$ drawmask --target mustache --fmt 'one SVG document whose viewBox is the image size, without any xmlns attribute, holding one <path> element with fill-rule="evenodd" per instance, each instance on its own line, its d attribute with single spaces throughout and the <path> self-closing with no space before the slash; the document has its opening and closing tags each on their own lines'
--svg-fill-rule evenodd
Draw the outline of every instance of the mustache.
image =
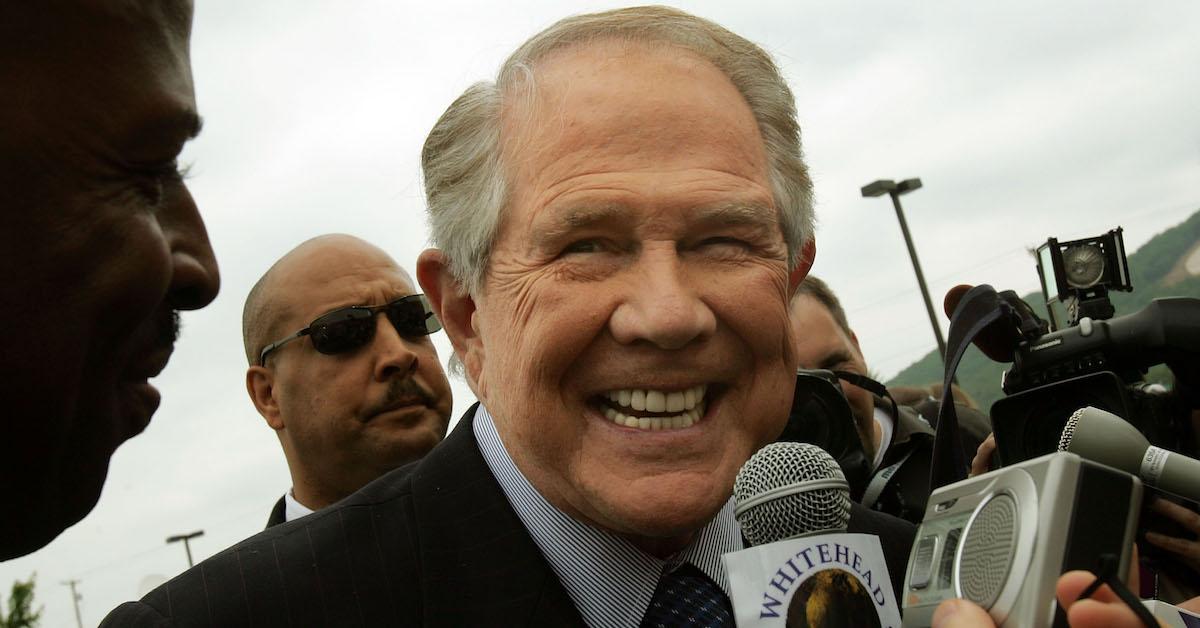
<svg viewBox="0 0 1200 628">
<path fill-rule="evenodd" d="M 179 338 L 181 331 L 181 318 L 178 310 L 166 310 L 157 319 L 155 329 L 155 339 L 157 345 L 162 346 L 173 345 Z"/>
<path fill-rule="evenodd" d="M 432 408 L 436 405 L 436 400 L 432 394 L 410 376 L 391 380 L 383 399 L 378 403 L 371 406 L 365 414 L 367 418 L 402 405 L 411 405 L 417 402 Z"/>
</svg>

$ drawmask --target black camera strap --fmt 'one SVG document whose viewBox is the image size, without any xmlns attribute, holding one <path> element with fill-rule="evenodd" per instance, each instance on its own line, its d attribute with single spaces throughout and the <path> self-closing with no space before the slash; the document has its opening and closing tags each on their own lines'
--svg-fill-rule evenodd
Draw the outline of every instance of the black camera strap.
<svg viewBox="0 0 1200 628">
<path fill-rule="evenodd" d="M 943 395 L 940 402 L 931 463 L 930 491 L 967 478 L 968 462 L 964 458 L 960 439 L 952 385 L 955 372 L 967 348 L 978 335 L 998 320 L 1007 319 L 1020 329 L 1022 318 L 1011 303 L 996 292 L 991 285 L 982 284 L 969 289 L 959 302 L 951 318 L 945 360 Z"/>
<path fill-rule="evenodd" d="M 1078 595 L 1076 601 L 1090 598 L 1106 583 L 1116 596 L 1128 607 L 1147 628 L 1154 628 L 1160 625 L 1151 612 L 1144 606 L 1136 595 L 1126 586 L 1118 572 L 1119 561 L 1117 556 L 1106 553 L 1100 555 L 1097 560 L 1096 579 Z M 1063 625 L 1067 625 L 1065 613 L 1060 605 L 1056 605 L 1056 617 L 1061 617 Z"/>
<path fill-rule="evenodd" d="M 863 389 L 878 397 L 888 399 L 892 406 L 893 412 L 898 416 L 898 407 L 893 397 L 883 384 L 873 379 L 856 373 L 845 371 L 830 371 L 841 380 Z"/>
</svg>

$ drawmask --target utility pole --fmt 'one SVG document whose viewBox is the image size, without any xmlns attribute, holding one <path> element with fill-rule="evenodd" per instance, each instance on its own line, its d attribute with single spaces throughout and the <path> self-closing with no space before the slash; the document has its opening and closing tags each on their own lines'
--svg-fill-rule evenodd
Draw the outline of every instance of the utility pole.
<svg viewBox="0 0 1200 628">
<path fill-rule="evenodd" d="M 82 628 L 82 624 L 79 605 L 79 601 L 81 600 L 81 596 L 76 589 L 76 585 L 80 582 L 76 578 L 60 583 L 70 587 L 77 627 Z"/>
<path fill-rule="evenodd" d="M 165 540 L 168 544 L 179 541 L 182 541 L 184 545 L 189 568 L 193 567 L 193 559 L 190 550 L 189 540 L 196 537 L 202 536 L 205 532 L 202 530 L 198 530 L 190 533 L 170 536 Z"/>
</svg>

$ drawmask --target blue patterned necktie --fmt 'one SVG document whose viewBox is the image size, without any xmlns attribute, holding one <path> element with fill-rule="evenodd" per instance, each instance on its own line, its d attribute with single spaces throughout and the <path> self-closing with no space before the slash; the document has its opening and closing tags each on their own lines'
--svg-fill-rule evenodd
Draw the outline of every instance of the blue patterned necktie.
<svg viewBox="0 0 1200 628">
<path fill-rule="evenodd" d="M 685 563 L 674 571 L 666 574 L 662 577 L 653 595 L 648 609 L 639 628 L 732 628 L 734 623 L 729 600 L 721 588 L 696 567 Z"/>
</svg>

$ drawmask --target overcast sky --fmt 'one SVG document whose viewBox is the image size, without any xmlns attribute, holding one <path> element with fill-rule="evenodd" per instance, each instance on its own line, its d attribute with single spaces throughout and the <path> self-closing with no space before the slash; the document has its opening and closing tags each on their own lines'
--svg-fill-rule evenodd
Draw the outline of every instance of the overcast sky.
<svg viewBox="0 0 1200 628">
<path fill-rule="evenodd" d="M 1037 287 L 1033 261 L 1024 250 L 1053 235 L 1068 239 L 1096 235 L 1121 224 L 1130 250 L 1200 208 L 1200 2 L 985 2 L 855 3 L 782 0 L 773 2 L 680 2 L 677 6 L 710 18 L 764 46 L 776 56 L 795 93 L 818 200 L 818 255 L 814 269 L 841 295 L 870 365 L 886 379 L 935 346 L 894 213 L 886 198 L 862 199 L 858 188 L 874 179 L 920 177 L 925 187 L 902 200 L 935 302 L 954 283 L 987 283 L 1024 292 Z M 186 565 L 182 546 L 163 544 L 168 535 L 204 529 L 191 548 L 199 560 L 261 529 L 273 503 L 291 482 L 276 438 L 253 409 L 244 390 L 239 311 L 248 288 L 275 259 L 305 238 L 328 232 L 349 232 L 378 244 L 409 269 L 427 241 L 417 157 L 425 135 L 439 114 L 468 84 L 490 77 L 516 44 L 561 16 L 618 5 L 581 2 L 428 3 L 198 0 L 192 57 L 204 131 L 183 157 L 193 164 L 191 188 L 204 214 L 222 272 L 222 293 L 208 309 L 184 315 L 184 332 L 167 372 L 156 381 L 165 399 L 148 430 L 118 450 L 96 511 L 42 551 L 0 565 L 0 595 L 7 596 L 10 581 L 35 571 L 47 628 L 75 625 L 66 580 L 78 579 L 84 625 L 95 625 L 117 603 L 140 596 L 140 585 L 175 574 Z M 455 417 L 473 401 L 464 384 L 455 383 Z M 438 334 L 443 359 L 449 344 Z"/>
</svg>

